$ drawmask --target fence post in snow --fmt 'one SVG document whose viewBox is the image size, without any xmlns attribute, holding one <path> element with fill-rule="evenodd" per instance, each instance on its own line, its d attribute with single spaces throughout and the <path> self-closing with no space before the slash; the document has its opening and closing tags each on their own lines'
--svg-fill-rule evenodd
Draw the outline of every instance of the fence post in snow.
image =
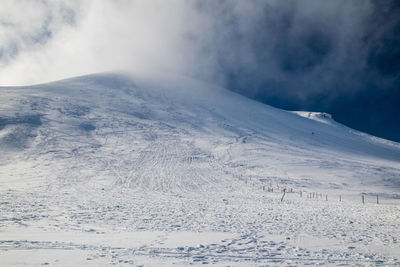
<svg viewBox="0 0 400 267">
<path fill-rule="evenodd" d="M 341 195 L 339 195 L 339 202 L 341 202 Z"/>
<path fill-rule="evenodd" d="M 302 197 L 302 191 L 300 189 L 300 197 Z"/>
<path fill-rule="evenodd" d="M 326 195 L 326 201 L 328 201 L 328 195 Z"/>
<path fill-rule="evenodd" d="M 365 204 L 365 198 L 363 194 L 362 197 L 362 203 Z"/>
<path fill-rule="evenodd" d="M 281 203 L 283 201 L 286 191 L 286 189 L 283 189 L 283 194 L 281 199 Z"/>
<path fill-rule="evenodd" d="M 379 204 L 379 198 L 377 194 L 376 199 L 376 203 Z"/>
</svg>

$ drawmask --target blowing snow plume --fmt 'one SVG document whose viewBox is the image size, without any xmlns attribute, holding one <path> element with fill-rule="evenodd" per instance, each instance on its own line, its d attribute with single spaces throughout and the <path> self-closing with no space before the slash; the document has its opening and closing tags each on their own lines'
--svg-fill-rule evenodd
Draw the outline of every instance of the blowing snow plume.
<svg viewBox="0 0 400 267">
<path fill-rule="evenodd" d="M 184 23 L 193 17 L 192 5 L 183 1 L 129 1 L 6 1 L 2 6 L 0 16 L 3 33 L 1 37 L 1 84 L 18 84 L 35 83 L 78 75 L 84 73 L 95 72 L 113 69 L 128 69 L 133 68 L 167 70 L 177 72 L 188 71 L 195 66 L 193 56 L 196 47 L 192 48 L 192 44 L 187 36 L 193 27 Z M 21 10 L 28 10 L 22 17 Z"/>
</svg>

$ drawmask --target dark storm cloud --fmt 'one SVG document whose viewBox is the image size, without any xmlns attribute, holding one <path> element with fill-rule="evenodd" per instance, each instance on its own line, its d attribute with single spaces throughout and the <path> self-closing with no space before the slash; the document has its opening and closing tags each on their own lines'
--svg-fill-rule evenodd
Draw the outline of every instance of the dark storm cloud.
<svg viewBox="0 0 400 267">
<path fill-rule="evenodd" d="M 247 3 L 240 1 L 219 1 L 208 5 L 203 3 L 199 9 L 206 14 L 212 14 L 211 18 L 214 22 L 214 36 L 210 44 L 213 49 L 218 63 L 225 72 L 229 87 L 239 90 L 246 87 L 248 94 L 256 94 L 265 87 L 273 87 L 278 86 L 280 91 L 292 96 L 303 98 L 321 91 L 328 90 L 331 85 L 338 83 L 337 78 L 341 77 L 341 83 L 348 83 L 352 85 L 357 82 L 356 79 L 348 79 L 349 72 L 356 75 L 363 68 L 365 56 L 362 41 L 365 22 L 372 8 L 366 1 L 332 1 L 328 2 L 314 1 L 254 1 Z"/>
<path fill-rule="evenodd" d="M 374 1 L 353 0 L 347 1 L 312 1 L 301 1 L 234 1 L 202 2 L 198 9 L 214 18 L 215 35 L 212 42 L 219 67 L 224 72 L 225 84 L 228 88 L 269 104 L 288 109 L 304 109 L 331 112 L 337 120 L 355 128 L 394 140 L 400 141 L 400 99 L 399 95 L 400 81 L 400 2 L 394 0 Z"/>
</svg>

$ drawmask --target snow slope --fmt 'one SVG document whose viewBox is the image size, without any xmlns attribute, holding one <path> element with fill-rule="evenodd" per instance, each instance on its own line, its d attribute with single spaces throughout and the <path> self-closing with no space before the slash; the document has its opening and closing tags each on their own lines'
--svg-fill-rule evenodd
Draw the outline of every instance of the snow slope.
<svg viewBox="0 0 400 267">
<path fill-rule="evenodd" d="M 79 265 L 140 264 L 145 263 L 150 265 L 204 263 L 244 265 L 252 264 L 295 265 L 326 263 L 355 265 L 400 264 L 398 240 L 400 175 L 400 145 L 353 130 L 333 121 L 330 116 L 318 113 L 290 112 L 267 106 L 213 85 L 175 75 L 151 74 L 102 73 L 33 86 L 0 88 L 0 188 L 2 213 L 0 219 L 0 260 L 10 265 L 36 264 L 69 265 L 72 254 Z M 283 187 L 291 191 L 281 201 Z M 361 193 L 366 193 L 366 204 L 361 204 Z M 377 194 L 380 198 L 380 205 L 375 204 Z M 266 188 L 273 188 L 275 192 L 267 192 Z"/>
</svg>

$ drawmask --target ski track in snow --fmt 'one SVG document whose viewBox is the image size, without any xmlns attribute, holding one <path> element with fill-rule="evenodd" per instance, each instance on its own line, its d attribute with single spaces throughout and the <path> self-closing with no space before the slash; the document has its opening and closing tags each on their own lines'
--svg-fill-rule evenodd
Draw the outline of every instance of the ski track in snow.
<svg viewBox="0 0 400 267">
<path fill-rule="evenodd" d="M 363 266 L 400 265 L 399 225 L 400 219 L 399 201 L 400 153 L 399 145 L 354 131 L 335 122 L 321 123 L 251 101 L 229 92 L 183 78 L 160 78 L 161 84 L 139 77 L 133 81 L 115 74 L 100 74 L 44 85 L 16 88 L 1 88 L 0 129 L 0 209 L 0 260 L 5 266 L 34 265 L 66 266 L 77 265 L 174 265 L 207 264 L 242 266 L 257 265 L 315 265 L 319 264 Z M 282 188 L 291 188 L 282 201 Z M 318 192 L 318 198 L 307 198 L 311 192 Z M 361 203 L 361 193 L 366 193 L 366 204 Z M 274 188 L 274 192 L 265 192 L 262 187 Z M 376 205 L 376 194 L 380 195 L 380 204 Z M 195 87 L 208 88 L 200 91 Z"/>
</svg>

